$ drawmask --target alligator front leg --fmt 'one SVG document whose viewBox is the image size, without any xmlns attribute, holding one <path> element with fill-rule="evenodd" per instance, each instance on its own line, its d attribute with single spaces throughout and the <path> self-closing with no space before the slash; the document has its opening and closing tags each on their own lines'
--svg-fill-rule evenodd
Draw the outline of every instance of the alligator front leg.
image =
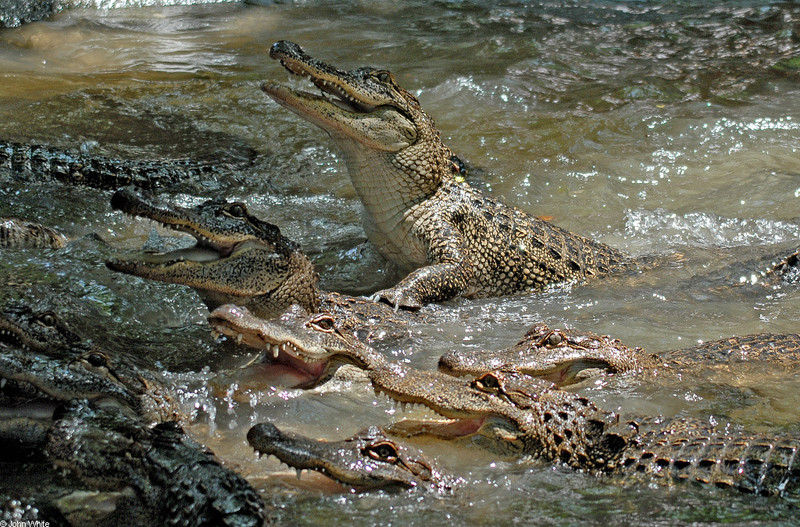
<svg viewBox="0 0 800 527">
<path fill-rule="evenodd" d="M 372 297 L 375 300 L 383 300 L 397 308 L 418 309 L 428 303 L 448 300 L 466 292 L 474 274 L 472 263 L 458 233 L 451 226 L 447 225 L 436 233 L 442 235 L 429 244 L 428 259 L 432 264 L 415 270 L 393 287 L 376 292 Z"/>
</svg>

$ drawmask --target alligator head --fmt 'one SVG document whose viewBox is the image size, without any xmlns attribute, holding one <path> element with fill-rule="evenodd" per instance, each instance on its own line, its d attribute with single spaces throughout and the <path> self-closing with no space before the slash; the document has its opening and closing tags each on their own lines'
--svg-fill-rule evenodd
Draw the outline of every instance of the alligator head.
<svg viewBox="0 0 800 527">
<path fill-rule="evenodd" d="M 298 434 L 281 431 L 270 423 L 260 423 L 251 428 L 247 435 L 248 442 L 260 454 L 272 455 L 297 470 L 299 477 L 301 470 L 312 470 L 317 471 L 343 484 L 361 489 L 391 487 L 410 488 L 428 486 L 440 491 L 451 488 L 453 482 L 420 452 L 409 446 L 390 439 L 378 427 L 371 427 L 348 439 L 340 441 L 317 441 Z"/>
<path fill-rule="evenodd" d="M 145 419 L 156 421 L 176 418 L 179 414 L 176 405 L 168 394 L 161 379 L 131 357 L 108 353 L 88 343 L 81 342 L 72 344 L 69 348 L 61 348 L 57 354 L 36 353 L 23 348 L 5 345 L 0 346 L 0 379 L 3 386 L 12 380 L 25 393 L 36 393 L 36 398 L 55 402 L 76 399 L 113 400 L 123 404 Z"/>
<path fill-rule="evenodd" d="M 224 305 L 213 311 L 208 318 L 215 332 L 231 337 L 238 342 L 264 351 L 264 357 L 250 367 L 261 371 L 272 381 L 288 387 L 313 387 L 329 379 L 340 366 L 348 364 L 367 370 L 382 362 L 383 357 L 357 340 L 349 332 L 341 330 L 340 319 L 329 313 L 317 313 L 310 315 L 297 308 L 288 311 L 278 320 L 267 320 L 254 316 L 248 309 L 232 305 Z"/>
<path fill-rule="evenodd" d="M 165 202 L 142 190 L 132 187 L 125 187 L 112 196 L 112 207 L 131 215 L 149 218 L 169 228 L 189 234 L 196 239 L 195 247 L 163 253 L 147 253 L 115 258 L 106 264 L 110 269 L 146 278 L 185 285 L 196 289 L 210 309 L 226 303 L 248 306 L 262 317 L 276 316 L 294 302 L 314 310 L 319 303 L 318 278 L 311 263 L 295 243 L 281 235 L 279 228 L 249 214 L 244 204 L 210 200 L 193 208 L 181 207 Z"/>
<path fill-rule="evenodd" d="M 392 191 L 397 191 L 407 205 L 433 191 L 443 178 L 449 177 L 460 169 L 451 160 L 452 152 L 440 142 L 440 134 L 432 120 L 422 109 L 417 99 L 397 84 L 391 72 L 367 67 L 348 71 L 343 71 L 307 55 L 296 43 L 280 40 L 270 48 L 270 57 L 279 61 L 291 74 L 306 78 L 320 90 L 321 95 L 294 89 L 269 81 L 262 83 L 262 90 L 280 104 L 325 130 L 343 151 L 354 186 L 367 205 L 380 198 L 372 193 L 377 192 L 371 179 L 385 169 L 404 175 L 404 181 L 392 182 Z"/>
<path fill-rule="evenodd" d="M 442 356 L 439 361 L 439 370 L 452 375 L 475 375 L 495 370 L 516 372 L 549 380 L 561 386 L 572 384 L 605 373 L 619 373 L 638 370 L 658 364 L 658 356 L 645 354 L 640 348 L 630 349 L 617 339 L 573 330 L 552 329 L 542 323 L 532 327 L 517 344 L 501 350 L 472 352 L 452 351 Z"/>
<path fill-rule="evenodd" d="M 4 307 L 0 315 L 0 342 L 35 352 L 45 351 L 53 353 L 79 342 L 83 339 L 71 330 L 53 310 L 37 310 L 24 303 L 12 303 Z"/>
<path fill-rule="evenodd" d="M 576 468 L 591 470 L 603 470 L 615 464 L 634 431 L 620 425 L 617 414 L 601 410 L 581 396 L 559 390 L 543 380 L 500 372 L 490 372 L 473 379 L 461 379 L 436 372 L 414 370 L 395 363 L 389 363 L 370 372 L 370 378 L 377 393 L 383 393 L 401 404 L 421 404 L 450 420 L 446 422 L 401 422 L 391 427 L 389 431 L 412 435 L 425 434 L 450 439 L 470 438 L 472 442 L 504 455 L 540 458 L 563 462 Z"/>
</svg>

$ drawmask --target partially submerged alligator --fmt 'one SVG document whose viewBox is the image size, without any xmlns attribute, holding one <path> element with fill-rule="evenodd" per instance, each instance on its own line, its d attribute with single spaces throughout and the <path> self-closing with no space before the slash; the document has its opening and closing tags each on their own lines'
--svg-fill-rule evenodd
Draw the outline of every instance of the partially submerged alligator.
<svg viewBox="0 0 800 527">
<path fill-rule="evenodd" d="M 364 226 L 368 238 L 385 258 L 395 263 L 401 271 L 410 272 L 399 284 L 375 294 L 395 306 L 417 308 L 426 303 L 445 300 L 456 296 L 475 297 L 501 295 L 542 288 L 551 283 L 582 279 L 627 267 L 631 260 L 621 251 L 570 232 L 487 197 L 465 183 L 431 118 L 423 111 L 417 99 L 397 84 L 391 72 L 366 68 L 345 72 L 307 55 L 297 44 L 283 40 L 272 45 L 269 55 L 293 74 L 307 78 L 322 91 L 322 96 L 296 90 L 270 82 L 264 82 L 261 89 L 280 104 L 324 129 L 343 152 L 350 178 L 365 207 Z"/>
<path fill-rule="evenodd" d="M 0 174 L 6 171 L 17 177 L 33 177 L 39 180 L 56 181 L 73 185 L 80 185 L 111 190 L 131 184 L 144 188 L 167 187 L 186 180 L 201 180 L 224 171 L 231 171 L 235 166 L 220 162 L 211 163 L 177 159 L 171 160 L 143 160 L 115 159 L 99 155 L 72 152 L 50 146 L 0 141 Z"/>
<path fill-rule="evenodd" d="M 211 451 L 189 438 L 175 421 L 163 422 L 151 427 L 113 407 L 95 406 L 81 399 L 66 404 L 56 412 L 55 420 L 48 432 L 45 448 L 48 459 L 58 468 L 77 478 L 95 493 L 87 499 L 96 507 L 76 507 L 70 512 L 71 501 L 67 495 L 57 503 L 65 516 L 76 515 L 80 519 L 90 511 L 102 515 L 91 525 L 149 525 L 254 527 L 263 525 L 265 520 L 264 506 L 256 491 L 239 475 L 223 466 Z"/>
<path fill-rule="evenodd" d="M 247 435 L 248 442 L 259 454 L 272 455 L 297 470 L 299 477 L 302 470 L 312 470 L 322 473 L 342 484 L 362 489 L 395 487 L 404 488 L 428 487 L 440 491 L 451 488 L 454 482 L 452 478 L 444 474 L 439 468 L 416 449 L 389 438 L 382 430 L 376 427 L 370 427 L 345 440 L 337 441 L 324 441 L 314 440 L 298 434 L 281 431 L 271 423 L 259 423 L 251 428 Z"/>
<path fill-rule="evenodd" d="M 166 253 L 149 253 L 121 256 L 106 263 L 110 269 L 146 278 L 190 286 L 197 290 L 210 310 L 228 302 L 247 308 L 260 318 L 276 318 L 294 303 L 309 313 L 326 312 L 342 314 L 347 326 L 345 330 L 354 332 L 367 339 L 380 334 L 372 328 L 391 331 L 423 316 L 413 313 L 396 313 L 386 306 L 363 299 L 337 293 L 321 291 L 318 286 L 319 278 L 311 262 L 296 243 L 283 236 L 278 227 L 249 214 L 245 204 L 211 200 L 190 209 L 176 206 L 134 187 L 125 187 L 112 196 L 112 207 L 126 213 L 151 219 L 173 229 L 190 234 L 197 240 L 195 247 Z"/>
<path fill-rule="evenodd" d="M 31 392 L 39 394 L 50 400 L 63 401 L 74 399 L 113 399 L 125 405 L 143 419 L 153 422 L 178 419 L 181 414 L 163 379 L 138 359 L 121 353 L 110 353 L 84 340 L 72 331 L 51 312 L 38 312 L 17 304 L 11 304 L 0 316 L 0 390 L 10 381 L 29 388 Z"/>
<path fill-rule="evenodd" d="M 439 370 L 452 375 L 475 375 L 495 370 L 516 372 L 543 378 L 562 386 L 578 382 L 605 373 L 627 373 L 657 372 L 663 375 L 671 371 L 676 373 L 702 370 L 706 372 L 716 366 L 727 367 L 738 362 L 741 366 L 746 363 L 763 365 L 767 363 L 790 367 L 800 367 L 800 334 L 759 334 L 716 340 L 685 349 L 663 352 L 661 356 L 646 353 L 640 348 L 628 348 L 620 340 L 587 332 L 563 329 L 552 329 L 546 325 L 540 324 L 532 327 L 518 343 L 502 350 L 473 352 L 453 351 L 444 354 L 439 361 Z"/>
<path fill-rule="evenodd" d="M 556 389 L 540 379 L 490 372 L 473 379 L 461 379 L 436 372 L 418 371 L 396 363 L 388 363 L 369 372 L 375 391 L 385 393 L 402 404 L 421 404 L 450 420 L 446 422 L 399 423 L 390 429 L 393 433 L 434 435 L 441 438 L 454 439 L 470 438 L 470 442 L 509 456 L 532 457 L 561 463 L 592 474 L 610 474 L 660 480 L 665 482 L 690 481 L 762 495 L 797 496 L 800 492 L 800 465 L 795 458 L 800 445 L 800 439 L 717 430 L 703 422 L 687 419 L 665 420 L 659 418 L 621 419 L 617 414 L 600 409 L 583 396 Z"/>
<path fill-rule="evenodd" d="M 61 248 L 66 245 L 67 239 L 64 235 L 49 227 L 33 222 L 16 218 L 4 218 L 0 220 L 0 247 L 19 248 Z"/>
<path fill-rule="evenodd" d="M 54 353 L 67 350 L 71 346 L 82 341 L 82 337 L 70 329 L 53 310 L 36 310 L 26 303 L 18 302 L 12 302 L 5 306 L 0 314 L 0 342 L 36 352 L 47 352 Z"/>
<path fill-rule="evenodd" d="M 288 387 L 309 388 L 320 385 L 338 373 L 341 367 L 353 366 L 356 372 L 371 369 L 384 361 L 382 356 L 358 340 L 348 328 L 342 328 L 342 320 L 348 320 L 343 316 L 338 317 L 328 313 L 307 314 L 298 310 L 287 311 L 279 320 L 265 320 L 255 316 L 245 308 L 233 305 L 223 305 L 213 311 L 208 318 L 215 333 L 229 336 L 238 342 L 264 351 L 264 356 L 249 367 L 258 370 L 259 383 L 269 382 Z M 366 376 L 351 373 L 350 378 L 359 377 L 366 381 Z M 238 382 L 242 382 L 242 372 L 237 372 Z"/>
</svg>

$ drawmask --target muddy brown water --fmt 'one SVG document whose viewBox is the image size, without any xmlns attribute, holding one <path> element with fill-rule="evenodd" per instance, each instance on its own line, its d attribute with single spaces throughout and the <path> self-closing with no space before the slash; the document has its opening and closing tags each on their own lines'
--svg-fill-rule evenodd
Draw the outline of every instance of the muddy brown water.
<svg viewBox="0 0 800 527">
<path fill-rule="evenodd" d="M 169 190 L 184 205 L 216 196 L 245 201 L 252 212 L 278 225 L 315 259 L 325 287 L 363 295 L 392 283 L 398 277 L 364 240 L 357 201 L 338 152 L 323 133 L 272 102 L 257 87 L 262 79 L 288 77 L 266 54 L 278 39 L 296 40 L 310 53 L 343 68 L 371 65 L 390 68 L 436 120 L 447 144 L 472 167 L 468 181 L 508 203 L 639 256 L 681 255 L 642 273 L 510 298 L 453 301 L 429 308 L 438 322 L 413 328 L 408 340 L 381 345 L 386 353 L 420 368 L 433 368 L 439 355 L 450 349 L 491 349 L 511 345 L 534 321 L 607 333 L 656 353 L 734 334 L 798 331 L 797 287 L 758 288 L 730 287 L 753 271 L 742 263 L 796 248 L 800 236 L 800 90 L 798 68 L 800 8 L 794 3 L 731 2 L 716 7 L 703 2 L 492 3 L 488 2 L 303 2 L 260 6 L 236 4 L 66 11 L 51 20 L 0 32 L 0 138 L 78 148 L 116 157 L 221 159 L 254 155 L 254 165 L 246 171 Z M 250 425 L 263 420 L 316 437 L 342 438 L 366 426 L 399 420 L 403 414 L 362 384 L 318 393 L 270 387 L 224 392 L 208 387 L 214 372 L 247 359 L 248 351 L 210 338 L 205 308 L 191 290 L 110 273 L 102 263 L 113 251 L 187 240 L 110 210 L 109 192 L 17 179 L 5 173 L 0 180 L 0 216 L 19 216 L 58 228 L 75 240 L 63 250 L 4 251 L 0 269 L 5 278 L 4 298 L 59 295 L 68 300 L 70 320 L 97 340 L 145 354 L 169 372 L 194 420 L 190 431 L 260 487 L 277 523 L 305 525 L 552 524 L 793 524 L 797 510 L 787 500 L 758 498 L 688 485 L 669 488 L 591 477 L 547 464 L 505 461 L 473 449 L 426 444 L 425 449 L 465 482 L 451 494 L 322 491 L 316 479 L 303 474 L 304 486 L 274 460 L 257 460 L 243 438 Z M 756 365 L 715 379 L 686 379 L 664 388 L 630 380 L 598 383 L 580 388 L 608 409 L 644 414 L 684 415 L 770 433 L 798 432 L 799 374 Z"/>
</svg>

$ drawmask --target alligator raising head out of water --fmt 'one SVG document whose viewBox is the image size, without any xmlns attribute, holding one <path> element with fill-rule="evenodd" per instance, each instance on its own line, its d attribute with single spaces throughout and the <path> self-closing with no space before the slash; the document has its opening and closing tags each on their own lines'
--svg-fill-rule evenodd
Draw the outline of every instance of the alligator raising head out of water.
<svg viewBox="0 0 800 527">
<path fill-rule="evenodd" d="M 260 454 L 273 455 L 298 471 L 298 477 L 302 470 L 312 470 L 320 472 L 342 484 L 362 489 L 391 487 L 410 488 L 428 486 L 438 490 L 451 488 L 452 479 L 444 474 L 420 452 L 414 448 L 391 439 L 377 427 L 371 427 L 350 438 L 340 441 L 317 441 L 297 434 L 281 431 L 270 423 L 260 423 L 251 428 L 247 435 L 248 442 Z"/>
<path fill-rule="evenodd" d="M 309 313 L 322 312 L 341 313 L 346 324 L 343 330 L 353 332 L 366 339 L 379 335 L 368 328 L 394 329 L 422 316 L 415 313 L 396 313 L 386 306 L 363 299 L 319 290 L 318 276 L 309 260 L 296 243 L 283 236 L 278 227 L 249 214 L 244 204 L 219 201 L 208 201 L 193 208 L 178 207 L 135 187 L 125 187 L 112 196 L 112 206 L 128 214 L 145 217 L 194 236 L 198 242 L 195 247 L 162 254 L 145 253 L 116 258 L 106 263 L 111 269 L 151 279 L 186 285 L 198 291 L 210 309 L 229 303 L 247 307 L 254 315 L 264 318 L 277 317 L 292 304 L 297 304 Z"/>
<path fill-rule="evenodd" d="M 489 372 L 471 380 L 452 377 L 436 372 L 416 371 L 393 362 L 370 371 L 370 378 L 376 391 L 385 393 L 400 403 L 421 404 L 451 420 L 445 423 L 411 423 L 402 421 L 391 428 L 392 433 L 431 434 L 450 439 L 470 437 L 472 442 L 510 456 L 525 456 L 559 462 L 590 473 L 618 474 L 635 478 L 650 478 L 666 482 L 691 481 L 763 495 L 799 495 L 800 491 L 800 467 L 795 458 L 800 442 L 797 438 L 720 431 L 702 422 L 687 419 L 667 420 L 656 418 L 621 420 L 617 414 L 602 410 L 582 396 L 559 390 L 539 379 Z"/>
<path fill-rule="evenodd" d="M 570 232 L 484 196 L 460 179 L 451 151 L 441 142 L 440 134 L 415 97 L 397 85 L 391 72 L 366 68 L 345 72 L 308 56 L 297 44 L 283 40 L 274 44 L 269 54 L 291 73 L 307 78 L 322 91 L 322 95 L 299 91 L 271 82 L 262 83 L 262 90 L 279 103 L 327 131 L 343 152 L 350 178 L 365 207 L 364 224 L 367 237 L 385 257 L 409 274 L 398 285 L 375 294 L 393 305 L 412 308 L 457 296 L 474 297 L 504 295 L 543 287 L 550 283 L 582 279 L 628 266 L 629 260 L 621 251 Z"/>
<path fill-rule="evenodd" d="M 763 366 L 768 363 L 793 368 L 800 366 L 800 334 L 758 334 L 710 341 L 694 347 L 666 352 L 661 356 L 649 354 L 638 348 L 628 348 L 617 339 L 574 330 L 552 329 L 543 324 L 532 327 L 520 342 L 503 350 L 474 352 L 450 351 L 439 359 L 439 370 L 452 375 L 474 375 L 496 370 L 516 372 L 543 378 L 564 386 L 604 373 L 634 373 L 648 371 L 664 373 L 671 371 L 688 373 L 699 368 L 707 375 L 715 367 L 726 368 L 738 361 L 740 365 L 757 364 Z"/>
</svg>

